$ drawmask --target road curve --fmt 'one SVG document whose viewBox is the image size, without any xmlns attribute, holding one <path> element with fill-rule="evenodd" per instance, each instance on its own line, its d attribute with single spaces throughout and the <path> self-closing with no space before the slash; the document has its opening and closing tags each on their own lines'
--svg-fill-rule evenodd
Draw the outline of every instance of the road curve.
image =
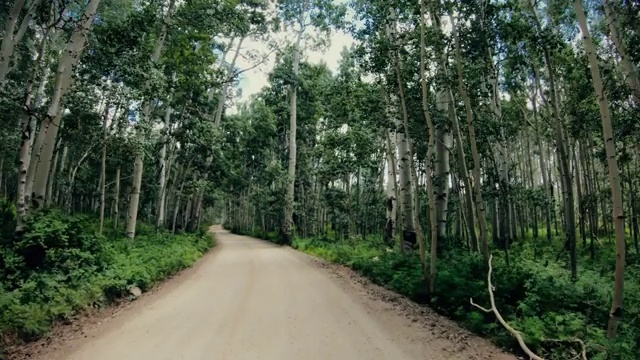
<svg viewBox="0 0 640 360">
<path fill-rule="evenodd" d="M 415 359 L 425 360 L 454 359 L 516 359 L 512 356 L 501 353 L 486 341 L 466 336 L 455 341 L 434 331 L 398 313 L 397 308 L 381 299 L 374 299 L 350 279 L 338 278 L 303 254 L 251 238 L 233 235 L 217 228 L 218 248 L 204 259 L 191 274 L 166 291 L 160 291 L 152 301 L 142 301 L 121 315 L 122 319 L 106 326 L 92 338 L 83 339 L 71 347 L 48 354 L 47 359 L 84 360 L 258 360 L 326 360 L 387 359 L 392 360 Z"/>
</svg>

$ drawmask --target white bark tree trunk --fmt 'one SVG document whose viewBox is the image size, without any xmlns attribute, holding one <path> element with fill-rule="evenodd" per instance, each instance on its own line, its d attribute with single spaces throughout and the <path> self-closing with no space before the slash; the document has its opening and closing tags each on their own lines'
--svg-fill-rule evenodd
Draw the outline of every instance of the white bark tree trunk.
<svg viewBox="0 0 640 360">
<path fill-rule="evenodd" d="M 24 112 L 21 119 L 21 134 L 22 142 L 20 150 L 18 179 L 17 190 L 17 213 L 16 222 L 17 220 L 16 232 L 22 232 L 24 219 L 26 215 L 28 206 L 27 193 L 27 178 L 31 155 L 33 136 L 35 132 L 33 119 L 34 117 L 31 113 L 31 105 L 33 101 L 33 88 L 35 84 L 37 74 L 45 67 L 46 60 L 45 56 L 47 44 L 47 38 L 45 34 L 36 61 L 36 71 L 26 87 L 25 93 L 26 93 L 23 105 Z M 46 77 L 42 76 L 41 83 Z"/>
<path fill-rule="evenodd" d="M 484 262 L 488 264 L 490 258 L 488 244 L 488 232 L 486 220 L 486 209 L 485 204 L 482 198 L 481 183 L 481 174 L 480 170 L 481 166 L 474 125 L 473 111 L 471 105 L 470 99 L 463 79 L 463 73 L 460 44 L 459 37 L 454 23 L 452 23 L 452 32 L 454 35 L 454 39 L 456 51 L 456 66 L 458 85 L 459 90 L 464 100 L 469 138 L 473 161 L 473 190 L 475 194 L 475 204 L 480 228 L 481 246 Z"/>
<path fill-rule="evenodd" d="M 586 16 L 582 5 L 581 0 L 575 0 L 574 5 L 581 30 L 586 51 L 589 61 L 591 74 L 595 92 L 597 96 L 603 131 L 608 169 L 608 176 L 612 193 L 613 213 L 616 241 L 616 267 L 615 274 L 614 295 L 607 330 L 608 338 L 615 338 L 617 334 L 617 327 L 622 315 L 624 287 L 625 253 L 625 238 L 623 204 L 621 192 L 621 183 L 618 165 L 616 158 L 616 150 L 613 135 L 611 116 L 608 102 L 601 77 L 596 50 L 589 32 Z"/>
<path fill-rule="evenodd" d="M 120 183 L 121 169 L 119 165 L 116 170 L 116 174 L 114 198 L 114 209 L 113 224 L 115 230 L 118 226 L 119 216 L 120 218 L 119 209 L 120 187 Z"/>
<path fill-rule="evenodd" d="M 74 31 L 59 62 L 56 77 L 54 91 L 49 108 L 38 135 L 42 140 L 42 146 L 34 149 L 31 161 L 37 161 L 33 181 L 33 209 L 37 210 L 43 208 L 53 153 L 62 114 L 61 109 L 62 98 L 70 88 L 74 80 L 73 75 L 87 40 L 89 32 L 93 23 L 93 18 L 97 10 L 100 0 L 91 0 L 87 6 L 83 15 L 81 26 Z"/>
<path fill-rule="evenodd" d="M 103 142 L 102 146 L 101 159 L 100 182 L 100 215 L 99 234 L 102 234 L 104 225 L 105 208 L 106 196 L 106 167 L 107 147 L 108 133 L 107 126 L 109 110 L 109 105 L 108 101 L 103 114 Z M 116 113 L 117 116 L 117 110 Z"/>
<path fill-rule="evenodd" d="M 134 169 L 130 197 L 127 219 L 126 232 L 126 236 L 131 239 L 135 237 L 141 188 L 144 163 L 144 153 L 140 147 L 136 152 L 134 160 Z M 153 53 L 150 60 L 153 64 L 157 63 L 162 52 L 168 31 L 168 23 L 170 22 L 175 2 L 175 0 L 169 0 L 169 4 L 167 14 L 163 20 L 159 36 Z M 137 130 L 138 146 L 143 147 L 145 128 L 149 125 L 151 113 L 151 107 L 150 100 L 146 99 L 143 106 L 141 125 Z M 145 88 L 149 87 L 149 80 L 146 81 Z"/>
<path fill-rule="evenodd" d="M 428 138 L 427 153 L 425 162 L 426 178 L 426 185 L 427 189 L 430 226 L 430 238 L 431 242 L 430 257 L 429 290 L 431 294 L 435 291 L 436 268 L 438 236 L 437 219 L 435 193 L 432 178 L 433 172 L 432 159 L 435 152 L 435 143 L 436 139 L 435 128 L 431 115 L 428 108 L 428 86 L 426 76 L 426 36 L 425 32 L 426 14 L 426 7 L 425 0 L 420 0 L 420 14 L 421 18 L 420 25 L 420 74 L 422 106 L 423 115 L 427 124 L 428 134 Z"/>
<path fill-rule="evenodd" d="M 301 41 L 305 30 L 304 26 L 306 17 L 306 1 L 299 20 L 300 29 L 297 34 L 297 38 L 294 47 L 293 69 L 294 83 L 290 88 L 290 118 L 289 141 L 289 158 L 288 167 L 287 188 L 285 196 L 285 203 L 284 220 L 282 228 L 283 244 L 291 244 L 292 240 L 292 235 L 295 186 L 297 147 L 296 141 L 297 135 L 297 92 L 299 69 Z"/>
<path fill-rule="evenodd" d="M 158 207 L 157 222 L 156 224 L 158 228 L 164 227 L 165 217 L 165 202 L 166 196 L 167 174 L 167 143 L 169 139 L 170 120 L 172 111 L 171 107 L 168 105 L 165 111 L 164 124 L 164 129 L 167 133 L 163 140 L 159 161 L 160 170 L 159 187 Z"/>
<path fill-rule="evenodd" d="M 397 148 L 395 131 L 387 130 L 385 136 L 386 136 L 387 158 L 387 173 L 386 190 L 387 204 L 386 213 L 385 240 L 388 245 L 392 246 L 394 242 L 396 228 L 397 210 L 397 179 L 396 150 Z"/>
</svg>

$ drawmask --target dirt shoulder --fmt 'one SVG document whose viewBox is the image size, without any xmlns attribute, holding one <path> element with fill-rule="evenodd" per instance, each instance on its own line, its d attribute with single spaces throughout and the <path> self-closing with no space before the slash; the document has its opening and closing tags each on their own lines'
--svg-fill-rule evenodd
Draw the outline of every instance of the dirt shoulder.
<svg viewBox="0 0 640 360">
<path fill-rule="evenodd" d="M 470 332 L 451 320 L 437 313 L 429 307 L 418 304 L 401 295 L 375 284 L 368 279 L 358 274 L 348 267 L 330 262 L 292 249 L 288 250 L 300 253 L 307 258 L 309 262 L 315 266 L 323 269 L 332 276 L 342 288 L 363 298 L 362 304 L 383 323 L 394 324 L 394 328 L 403 336 L 410 339 L 411 350 L 417 354 L 425 351 L 441 353 L 447 359 L 495 359 L 499 360 L 518 359 L 515 355 L 505 352 L 490 341 Z"/>
</svg>

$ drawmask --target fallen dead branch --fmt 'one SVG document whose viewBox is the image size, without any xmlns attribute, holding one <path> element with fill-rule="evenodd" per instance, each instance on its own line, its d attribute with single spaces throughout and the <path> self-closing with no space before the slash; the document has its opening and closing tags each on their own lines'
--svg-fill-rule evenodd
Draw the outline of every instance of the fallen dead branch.
<svg viewBox="0 0 640 360">
<path fill-rule="evenodd" d="M 504 328 L 510 332 L 516 339 L 522 350 L 533 360 L 544 360 L 529 349 L 525 343 L 521 333 L 509 325 L 504 319 L 501 315 L 496 306 L 493 292 L 495 289 L 492 283 L 492 255 L 489 259 L 488 282 L 488 290 L 490 298 L 491 308 L 489 309 L 483 307 L 473 302 L 473 298 L 470 298 L 470 303 L 477 308 L 487 313 L 493 313 Z"/>
</svg>

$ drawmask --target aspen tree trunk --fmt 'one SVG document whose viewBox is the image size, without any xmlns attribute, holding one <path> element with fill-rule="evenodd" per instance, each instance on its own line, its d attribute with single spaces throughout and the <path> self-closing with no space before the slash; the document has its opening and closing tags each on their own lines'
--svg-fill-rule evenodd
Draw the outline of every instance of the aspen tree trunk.
<svg viewBox="0 0 640 360">
<path fill-rule="evenodd" d="M 580 147 L 577 143 L 573 150 L 573 154 L 575 169 L 575 174 L 577 195 L 577 199 L 579 215 L 579 230 L 583 245 L 586 249 L 587 243 L 586 237 L 585 214 L 585 210 L 583 193 L 580 160 L 575 149 Z"/>
<path fill-rule="evenodd" d="M 204 189 L 202 189 L 197 191 L 193 198 L 192 208 L 190 212 L 190 216 L 187 223 L 187 231 L 195 231 L 200 223 L 200 218 L 202 206 L 204 195 Z"/>
<path fill-rule="evenodd" d="M 102 234 L 104 225 L 104 219 L 105 207 L 106 195 L 105 197 L 106 189 L 106 167 L 107 145 L 107 136 L 108 138 L 107 127 L 109 104 L 106 105 L 103 116 L 103 139 L 101 159 L 100 187 L 100 215 L 99 234 Z"/>
<path fill-rule="evenodd" d="M 26 190 L 27 186 L 27 178 L 29 166 L 31 159 L 31 149 L 32 138 L 35 129 L 32 128 L 31 116 L 31 107 L 33 96 L 33 88 L 36 81 L 36 77 L 42 70 L 46 62 L 45 55 L 47 44 L 47 34 L 44 34 L 36 60 L 36 70 L 26 87 L 23 105 L 24 112 L 21 118 L 21 138 L 22 142 L 20 147 L 18 180 L 17 189 L 17 200 L 16 233 L 22 232 L 28 207 Z M 46 80 L 43 75 L 42 81 Z M 10 41 L 10 39 L 5 39 L 5 41 Z"/>
<path fill-rule="evenodd" d="M 478 218 L 480 230 L 481 248 L 485 264 L 489 264 L 488 232 L 486 220 L 486 208 L 482 198 L 481 185 L 480 158 L 477 145 L 475 130 L 473 123 L 474 121 L 471 103 L 463 78 L 463 72 L 459 36 L 457 31 L 455 22 L 452 22 L 452 32 L 454 36 L 456 60 L 456 68 L 459 92 L 463 98 L 466 112 L 467 126 L 469 133 L 469 141 L 471 149 L 473 161 L 473 190 L 475 193 L 475 207 L 478 214 Z"/>
<path fill-rule="evenodd" d="M 409 251 L 417 242 L 417 236 L 415 227 L 413 191 L 413 179 L 412 175 L 413 159 L 411 151 L 410 136 L 408 126 L 408 113 L 404 91 L 404 87 L 401 74 L 400 55 L 394 51 L 392 61 L 395 69 L 396 81 L 398 88 L 400 108 L 402 112 L 401 117 L 396 115 L 397 121 L 397 126 L 398 148 L 400 160 L 400 190 L 403 195 L 402 204 L 403 227 L 402 232 L 402 247 L 404 251 Z M 394 39 L 395 29 L 389 29 L 390 38 Z M 391 99 L 392 106 L 397 103 Z"/>
<path fill-rule="evenodd" d="M 457 114 L 455 112 L 455 105 L 451 88 L 449 88 L 449 101 L 450 105 L 449 110 L 453 130 L 456 143 L 456 151 L 458 156 L 459 170 L 464 186 L 464 196 L 467 202 L 460 200 L 460 204 L 466 208 L 466 219 L 471 245 L 471 251 L 478 251 L 478 241 L 475 229 L 475 217 L 473 207 L 472 189 L 467 168 L 466 158 Z"/>
<path fill-rule="evenodd" d="M 498 212 L 500 232 L 498 238 L 499 246 L 507 253 L 512 237 L 511 210 L 508 167 L 509 168 L 508 156 L 504 126 L 501 126 L 499 139 L 495 147 L 495 155 L 497 162 L 497 166 L 496 171 L 499 177 L 499 183 Z M 489 47 L 486 48 L 486 56 L 487 76 L 481 86 L 486 88 L 487 84 L 490 95 L 489 107 L 492 113 L 494 120 L 499 124 L 503 124 L 502 110 L 500 102 L 497 78 L 498 74 L 493 62 L 491 52 Z"/>
<path fill-rule="evenodd" d="M 531 145 L 529 140 L 529 136 L 524 135 L 526 136 L 526 153 L 527 169 L 529 173 L 529 185 L 532 190 L 535 186 L 534 177 L 534 173 L 532 161 Z M 538 208 L 534 205 L 532 208 L 532 224 L 533 238 L 537 240 L 539 235 L 538 232 Z"/>
<path fill-rule="evenodd" d="M 59 139 L 55 148 L 55 152 L 54 157 L 52 161 L 52 167 L 50 172 L 49 179 L 47 184 L 47 188 L 45 200 L 45 205 L 48 206 L 52 204 L 52 197 L 54 184 L 56 179 L 57 171 L 57 166 L 60 148 L 62 140 L 63 139 Z"/>
<path fill-rule="evenodd" d="M 534 77 L 534 88 L 532 100 L 533 109 L 536 131 L 537 144 L 539 152 L 540 167 L 543 180 L 543 187 L 547 196 L 547 200 L 551 202 L 551 204 L 547 204 L 544 209 L 546 220 L 546 237 L 548 242 L 551 242 L 552 233 L 551 228 L 552 217 L 551 216 L 551 209 L 553 202 L 553 194 L 551 187 L 548 169 L 548 162 L 545 149 L 543 145 L 540 129 L 542 125 L 538 117 L 537 100 L 539 91 L 541 91 L 539 82 L 539 78 L 537 70 L 535 66 L 532 66 Z"/>
<path fill-rule="evenodd" d="M 78 171 L 93 149 L 93 146 L 90 146 L 87 150 L 81 157 L 78 162 L 69 175 L 69 186 L 67 190 L 67 196 L 66 205 L 68 213 L 72 212 L 73 192 L 75 183 L 75 179 Z"/>
<path fill-rule="evenodd" d="M 66 144 L 63 148 L 62 152 L 62 156 L 60 162 L 60 168 L 59 173 L 63 175 L 66 168 L 66 164 L 68 156 L 68 147 Z M 61 205 L 62 200 L 61 199 L 62 186 L 59 184 L 56 188 L 55 194 L 54 203 Z"/>
<path fill-rule="evenodd" d="M 167 105 L 164 120 L 164 130 L 166 134 L 163 140 L 159 161 L 160 172 L 159 183 L 158 210 L 156 226 L 161 229 L 164 225 L 165 219 L 165 204 L 166 196 L 167 174 L 167 143 L 170 137 L 169 133 L 170 125 L 170 119 L 172 110 L 170 105 Z"/>
<path fill-rule="evenodd" d="M 293 218 L 295 195 L 295 187 L 297 148 L 297 90 L 298 84 L 299 66 L 301 54 L 301 42 L 304 32 L 308 2 L 305 0 L 298 22 L 300 26 L 294 47 L 293 62 L 293 75 L 295 79 L 289 90 L 290 98 L 290 107 L 289 152 L 288 167 L 287 188 L 285 196 L 284 219 L 282 227 L 282 240 L 284 244 L 288 245 L 292 244 Z"/>
<path fill-rule="evenodd" d="M 436 263 L 437 259 L 438 235 L 438 224 L 437 219 L 435 194 L 432 179 L 433 170 L 432 165 L 432 160 L 436 146 L 435 142 L 436 140 L 435 127 L 430 114 L 428 106 L 428 86 L 426 76 L 426 37 L 425 33 L 426 11 L 426 7 L 425 0 L 420 0 L 420 77 L 421 89 L 422 109 L 424 118 L 427 124 L 428 132 L 428 136 L 427 153 L 425 161 L 425 170 L 426 174 L 425 179 L 428 197 L 428 203 L 430 227 L 430 241 L 431 239 L 430 254 L 429 293 L 435 293 L 435 283 L 437 272 L 437 268 Z"/>
<path fill-rule="evenodd" d="M 639 233 L 640 231 L 638 221 L 638 202 L 636 190 L 635 188 L 631 189 L 632 197 L 631 211 L 632 213 L 632 225 L 634 245 L 636 254 L 640 254 Z M 637 172 L 639 168 L 638 164 L 640 160 L 640 144 L 637 144 L 635 148 L 635 168 Z"/>
<path fill-rule="evenodd" d="M 585 204 L 585 212 L 588 212 L 589 224 L 589 229 L 590 249 L 591 259 L 595 260 L 595 253 L 594 238 L 597 232 L 597 220 L 595 220 L 597 210 L 594 195 L 593 197 L 594 187 L 591 177 L 589 162 L 586 157 L 587 151 L 584 143 L 580 141 L 580 155 L 583 172 L 583 176 L 585 187 L 585 192 L 589 197 L 588 208 Z"/>
<path fill-rule="evenodd" d="M 176 200 L 173 213 L 172 228 L 172 233 L 175 233 L 176 229 L 176 225 L 180 207 L 181 200 L 182 198 L 182 194 L 186 180 L 186 176 L 182 179 L 179 192 L 177 196 L 176 195 Z M 232 220 L 232 214 L 230 211 L 231 216 L 230 216 Z M 231 222 L 232 226 L 234 226 L 233 222 Z M 177 182 L 177 177 L 176 180 Z"/>
<path fill-rule="evenodd" d="M 386 131 L 387 157 L 387 174 L 386 191 L 387 203 L 386 214 L 387 214 L 385 230 L 385 241 L 389 246 L 393 246 L 396 224 L 397 210 L 396 191 L 397 193 L 396 149 L 397 148 L 395 131 L 390 129 Z"/>
<path fill-rule="evenodd" d="M 450 159 L 451 135 L 445 128 L 437 128 L 436 133 L 435 179 L 436 205 L 437 223 L 438 238 L 443 241 L 446 236 L 446 231 L 448 219 L 448 200 L 450 189 L 449 183 L 450 179 Z M 448 101 L 445 100 L 442 110 L 447 111 L 449 107 Z M 444 98 L 447 95 L 443 94 Z"/>
<path fill-rule="evenodd" d="M 600 232 L 600 210 L 597 206 L 604 203 L 600 198 L 601 188 L 600 189 L 599 175 L 595 165 L 594 157 L 591 151 L 590 152 L 591 156 L 587 157 L 587 161 L 590 171 L 590 177 L 592 181 L 592 191 L 594 202 L 593 206 L 594 226 L 594 230 L 593 232 L 596 237 Z M 592 139 L 589 144 L 592 149 L 595 145 L 595 142 Z M 604 210 L 602 213 L 603 217 L 605 216 Z M 606 222 L 603 218 L 602 223 Z M 586 144 L 585 147 L 586 150 Z"/>
<path fill-rule="evenodd" d="M 38 210 L 43 208 L 53 152 L 60 124 L 62 98 L 70 88 L 74 80 L 74 71 L 86 44 L 89 32 L 93 23 L 93 18 L 97 10 L 100 0 L 91 0 L 88 4 L 82 18 L 82 25 L 72 33 L 58 65 L 53 95 L 46 115 L 39 132 L 38 137 L 42 137 L 42 146 L 34 149 L 31 161 L 37 161 L 33 181 L 33 209 Z"/>
<path fill-rule="evenodd" d="M 613 216 L 616 239 L 616 262 L 614 294 L 607 330 L 607 336 L 611 339 L 616 338 L 618 324 L 622 315 L 624 286 L 625 254 L 625 232 L 623 220 L 624 218 L 620 177 L 616 155 L 616 150 L 613 135 L 612 123 L 608 100 L 603 85 L 597 58 L 596 50 L 589 32 L 586 16 L 582 5 L 581 0 L 575 0 L 574 4 L 590 66 L 590 70 L 601 116 L 608 169 L 608 176 L 611 188 L 613 208 Z"/>
<path fill-rule="evenodd" d="M 448 125 L 444 126 L 436 126 L 435 134 L 436 138 L 435 143 L 435 177 L 434 190 L 436 195 L 435 200 L 435 208 L 437 219 L 437 232 L 439 240 L 443 240 L 446 236 L 446 232 L 448 219 L 448 200 L 450 189 L 450 149 L 452 145 L 452 139 L 448 129 Z M 455 112 L 452 93 L 445 80 L 438 91 L 436 97 L 437 99 L 436 106 L 440 112 L 447 114 L 453 123 Z M 439 66 L 438 73 L 442 79 L 447 79 L 447 55 L 443 51 L 436 55 L 439 57 Z M 431 17 L 434 24 L 437 29 L 442 32 L 442 24 L 437 10 L 432 8 L 431 13 Z"/>
<path fill-rule="evenodd" d="M 113 225 L 114 229 L 117 229 L 120 216 L 119 211 L 120 189 L 120 185 L 121 169 L 119 165 L 116 169 L 115 181 L 114 202 L 113 206 L 114 208 L 113 221 Z"/>
<path fill-rule="evenodd" d="M 16 0 L 9 14 L 3 35 L 2 43 L 0 46 L 0 92 L 2 92 L 6 84 L 6 78 L 11 68 L 11 62 L 16 45 L 22 40 L 37 9 L 42 0 L 34 0 L 20 23 L 17 32 L 15 29 L 18 24 L 18 20 L 25 4 L 25 0 Z"/>
<path fill-rule="evenodd" d="M 569 163 L 569 158 L 563 123 L 560 114 L 559 98 L 555 83 L 555 73 L 551 62 L 552 58 L 548 46 L 544 46 L 543 55 L 549 78 L 549 88 L 551 95 L 551 102 L 554 121 L 554 128 L 557 150 L 559 166 L 561 167 L 563 176 L 561 180 L 566 190 L 564 202 L 564 215 L 566 227 L 566 235 L 570 256 L 570 262 L 571 274 L 573 279 L 577 279 L 577 265 L 575 223 L 575 215 L 573 185 Z M 542 26 L 538 18 L 534 7 L 535 3 L 530 3 L 530 9 L 536 23 L 538 32 L 542 33 Z M 537 75 L 535 80 L 539 81 Z"/>
<path fill-rule="evenodd" d="M 135 154 L 133 178 L 131 189 L 127 219 L 126 236 L 131 239 L 135 238 L 140 194 L 142 183 L 144 152 L 139 148 Z M 169 0 L 169 4 L 167 14 L 163 20 L 159 36 L 150 60 L 152 64 L 156 64 L 159 60 L 167 36 L 168 28 L 168 23 L 170 22 L 175 2 L 175 0 Z M 151 113 L 151 99 L 146 99 L 143 106 L 142 116 L 141 120 L 142 124 L 141 128 L 137 129 L 138 142 L 144 141 L 143 137 L 145 132 L 143 128 L 149 124 Z M 149 87 L 149 80 L 146 81 L 145 88 Z"/>
<path fill-rule="evenodd" d="M 4 176 L 4 156 L 3 158 L 0 154 L 0 187 L 1 189 L 4 183 L 3 181 L 4 179 L 3 174 Z"/>
</svg>

